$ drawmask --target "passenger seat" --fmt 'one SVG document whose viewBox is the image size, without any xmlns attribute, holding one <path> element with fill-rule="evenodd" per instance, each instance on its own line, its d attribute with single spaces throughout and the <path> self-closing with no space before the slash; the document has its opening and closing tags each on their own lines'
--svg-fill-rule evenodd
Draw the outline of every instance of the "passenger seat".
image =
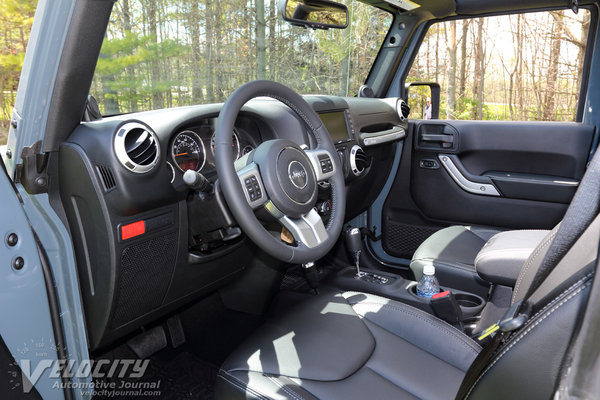
<svg viewBox="0 0 600 400">
<path fill-rule="evenodd" d="M 478 294 L 485 297 L 492 282 L 508 286 L 515 286 L 510 284 L 517 277 L 524 262 L 548 231 L 534 230 L 505 231 L 483 227 L 457 225 L 439 230 L 423 242 L 414 253 L 410 266 L 416 280 L 421 279 L 425 265 L 434 265 L 436 269 L 436 275 L 441 285 Z M 479 254 L 485 246 L 486 251 Z M 502 271 L 494 270 L 502 267 Z M 476 270 L 476 258 L 478 266 Z"/>
</svg>

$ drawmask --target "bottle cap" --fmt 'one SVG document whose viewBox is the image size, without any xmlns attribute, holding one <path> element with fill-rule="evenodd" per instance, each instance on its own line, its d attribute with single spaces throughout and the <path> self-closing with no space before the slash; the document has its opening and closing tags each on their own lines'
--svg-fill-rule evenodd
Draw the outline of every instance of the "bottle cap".
<svg viewBox="0 0 600 400">
<path fill-rule="evenodd" d="M 423 269 L 423 274 L 426 275 L 434 275 L 435 273 L 435 268 L 433 265 L 429 264 L 427 265 L 425 265 Z"/>
</svg>

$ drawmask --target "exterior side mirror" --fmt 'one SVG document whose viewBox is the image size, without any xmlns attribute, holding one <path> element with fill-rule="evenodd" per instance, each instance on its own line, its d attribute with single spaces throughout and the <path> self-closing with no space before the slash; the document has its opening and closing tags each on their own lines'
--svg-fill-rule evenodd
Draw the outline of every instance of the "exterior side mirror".
<svg viewBox="0 0 600 400">
<path fill-rule="evenodd" d="M 327 29 L 332 28 L 339 29 L 343 29 L 347 27 L 349 22 L 349 14 L 346 5 L 327 0 L 281 0 L 279 3 L 280 13 L 285 21 L 289 22 L 293 25 L 302 26 L 306 28 L 319 29 Z"/>
<path fill-rule="evenodd" d="M 429 87 L 429 96 L 423 96 L 422 92 L 420 96 L 417 94 L 415 97 L 424 97 L 421 99 L 423 111 L 422 119 L 439 119 L 440 99 L 441 90 L 439 84 L 434 82 L 409 82 L 405 84 L 405 92 L 407 104 L 414 110 L 418 110 L 419 109 L 418 105 L 414 104 L 414 100 L 410 94 L 410 89 L 420 87 Z"/>
</svg>

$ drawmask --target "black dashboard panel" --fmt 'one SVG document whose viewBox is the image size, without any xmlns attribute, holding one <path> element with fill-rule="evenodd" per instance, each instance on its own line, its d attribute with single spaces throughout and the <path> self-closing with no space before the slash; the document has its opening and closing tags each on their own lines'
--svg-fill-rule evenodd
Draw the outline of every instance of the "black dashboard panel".
<svg viewBox="0 0 600 400">
<path fill-rule="evenodd" d="M 211 141 L 222 104 L 212 104 L 116 116 L 81 124 L 60 148 L 59 159 L 61 197 L 66 211 L 75 248 L 91 349 L 99 348 L 180 306 L 191 299 L 228 283 L 251 262 L 254 249 L 237 227 L 219 193 Z M 346 215 L 348 220 L 367 208 L 382 188 L 392 163 L 395 145 L 364 146 L 363 132 L 376 137 L 379 126 L 384 133 L 390 126 L 400 128 L 406 124 L 396 110 L 394 100 L 360 99 L 325 96 L 304 97 L 318 113 L 337 117 L 331 126 L 346 179 L 348 196 Z M 286 106 L 274 100 L 259 98 L 246 103 L 237 119 L 232 150 L 240 156 L 270 139 L 287 139 L 312 148 L 316 147 L 316 141 L 298 117 Z M 214 194 L 199 193 L 189 189 L 183 180 L 184 169 L 198 169 L 217 189 Z M 328 187 L 321 185 L 317 206 L 323 218 L 327 219 Z"/>
</svg>

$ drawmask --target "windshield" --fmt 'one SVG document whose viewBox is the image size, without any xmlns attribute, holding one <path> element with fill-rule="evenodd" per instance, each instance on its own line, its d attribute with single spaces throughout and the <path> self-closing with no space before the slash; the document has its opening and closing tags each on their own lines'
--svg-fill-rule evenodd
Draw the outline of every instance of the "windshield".
<svg viewBox="0 0 600 400">
<path fill-rule="evenodd" d="M 350 11 L 350 23 L 348 29 L 311 30 L 293 26 L 282 20 L 275 0 L 242 1 L 238 0 L 217 1 L 213 0 L 121 0 L 115 4 L 91 87 L 91 93 L 97 100 L 104 115 L 224 101 L 239 85 L 257 79 L 267 79 L 280 82 L 303 94 L 355 95 L 366 77 L 392 22 L 392 14 L 360 2 L 351 0 L 344 1 Z"/>
</svg>

